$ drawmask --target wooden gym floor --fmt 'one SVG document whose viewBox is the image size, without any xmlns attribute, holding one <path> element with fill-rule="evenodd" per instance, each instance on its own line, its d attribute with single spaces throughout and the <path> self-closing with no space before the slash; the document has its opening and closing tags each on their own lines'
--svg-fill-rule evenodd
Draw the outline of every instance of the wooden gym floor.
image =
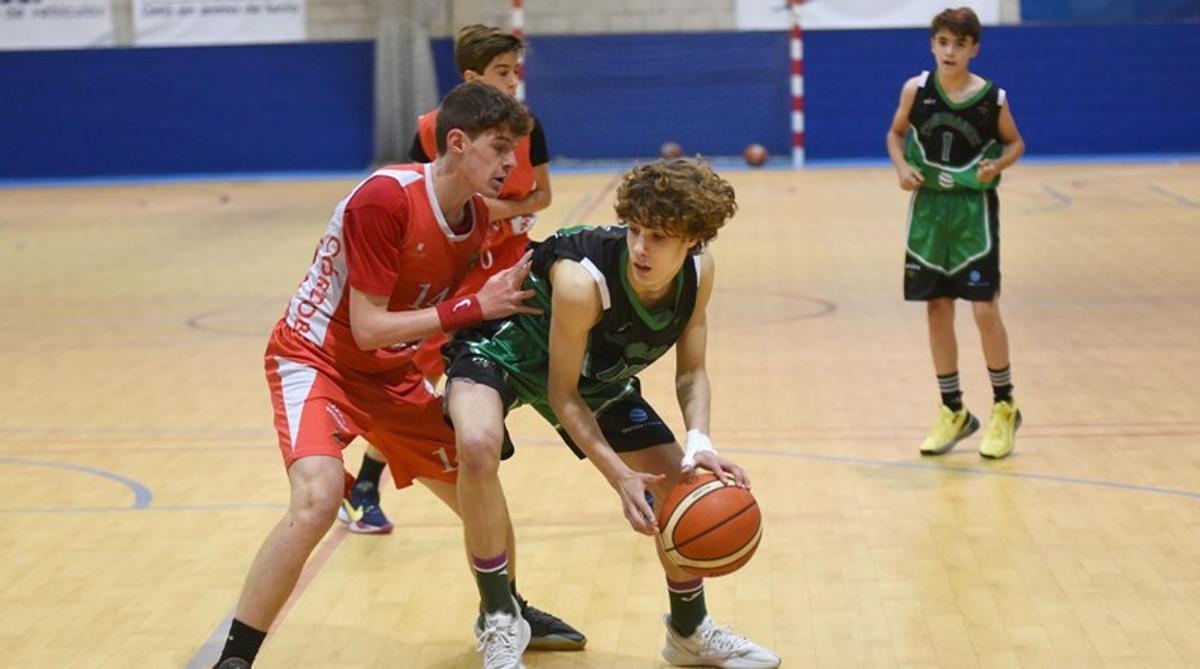
<svg viewBox="0 0 1200 669">
<path fill-rule="evenodd" d="M 754 560 L 737 575 L 708 581 L 713 618 L 776 650 L 791 667 L 1199 667 L 1200 653 L 1200 163 L 1017 165 L 1001 189 L 1005 317 L 1011 337 L 1017 397 L 1026 417 L 1014 456 L 998 463 L 980 460 L 975 437 L 944 458 L 922 459 L 916 451 L 938 403 L 921 307 L 901 300 L 905 199 L 887 168 L 731 171 L 741 211 L 715 244 L 719 277 L 710 315 L 715 444 L 750 470 L 765 514 L 765 542 Z M 0 190 L 0 265 L 7 304 L 0 322 L 0 538 L 0 667 L 202 667 L 212 664 L 251 558 L 288 497 L 259 360 L 267 332 L 301 277 L 331 211 L 353 180 L 107 186 Z M 301 586 L 260 655 L 260 668 L 478 667 L 470 630 L 477 596 L 464 564 L 457 520 L 418 487 L 383 495 L 397 531 L 386 537 L 351 536 L 336 526 L 313 555 Z M 578 462 L 527 409 L 510 420 L 519 455 L 501 468 L 518 531 L 520 588 L 537 605 L 564 617 L 590 635 L 585 653 L 527 653 L 529 667 L 659 667 L 666 597 L 649 541 L 627 529 L 614 495 L 589 464 Z M 612 174 L 555 174 L 553 207 L 541 216 L 535 237 L 568 223 L 610 223 Z M 968 405 L 986 417 L 991 394 L 969 308 L 959 308 L 961 368 Z M 670 357 L 645 374 L 647 392 L 678 430 Z M 346 456 L 356 471 L 361 443 Z"/>
</svg>

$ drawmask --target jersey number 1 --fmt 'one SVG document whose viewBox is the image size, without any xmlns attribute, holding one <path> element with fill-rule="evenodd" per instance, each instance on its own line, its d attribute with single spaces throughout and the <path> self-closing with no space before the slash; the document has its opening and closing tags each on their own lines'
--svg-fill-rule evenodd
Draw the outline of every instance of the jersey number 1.
<svg viewBox="0 0 1200 669">
<path fill-rule="evenodd" d="M 941 158 L 942 162 L 947 162 L 950 160 L 951 148 L 954 137 L 953 133 L 947 131 L 942 134 L 942 151 Z"/>
</svg>

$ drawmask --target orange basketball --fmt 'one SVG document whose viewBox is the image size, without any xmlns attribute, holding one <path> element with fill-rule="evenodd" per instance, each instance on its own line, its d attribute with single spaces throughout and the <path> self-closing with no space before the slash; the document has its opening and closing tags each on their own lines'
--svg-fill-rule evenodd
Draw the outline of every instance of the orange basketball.
<svg viewBox="0 0 1200 669">
<path fill-rule="evenodd" d="M 768 155 L 767 150 L 761 144 L 750 144 L 745 149 L 743 155 L 746 162 L 753 167 L 758 167 L 762 165 L 766 162 Z"/>
<path fill-rule="evenodd" d="M 683 148 L 679 143 L 672 141 L 667 141 L 662 144 L 660 148 L 660 156 L 667 159 L 680 158 L 683 154 Z"/>
<path fill-rule="evenodd" d="M 732 573 L 747 563 L 756 551 L 762 535 L 761 512 L 755 499 L 748 490 L 732 485 L 725 485 L 712 474 L 705 472 L 678 484 L 658 507 L 659 540 L 670 560 L 684 571 L 697 576 L 710 577 Z"/>
</svg>

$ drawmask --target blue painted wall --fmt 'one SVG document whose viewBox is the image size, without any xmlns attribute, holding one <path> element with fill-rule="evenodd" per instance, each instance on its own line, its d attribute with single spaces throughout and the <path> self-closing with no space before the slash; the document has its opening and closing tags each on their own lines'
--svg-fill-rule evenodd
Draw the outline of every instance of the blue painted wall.
<svg viewBox="0 0 1200 669">
<path fill-rule="evenodd" d="M 1145 153 L 1171 154 L 1200 153 L 1200 24 L 1148 24 L 1059 28 L 997 27 L 984 29 L 979 56 L 972 69 L 992 79 L 1009 93 L 1014 117 L 1032 156 Z M 810 154 L 814 159 L 882 156 L 883 136 L 895 109 L 903 81 L 921 70 L 934 68 L 926 30 L 882 30 L 856 32 L 820 31 L 805 36 Z"/>
<path fill-rule="evenodd" d="M 0 174 L 0 178 L 38 178 L 110 175 L 362 169 L 370 163 L 373 149 L 373 43 L 359 42 L 223 47 L 111 49 L 71 51 L 0 52 Z"/>
<path fill-rule="evenodd" d="M 774 155 L 790 155 L 787 37 L 784 33 L 691 33 L 641 36 L 533 37 L 527 60 L 528 101 L 547 129 L 552 156 L 576 158 L 601 158 L 654 155 L 662 141 L 678 140 L 688 152 L 735 156 L 750 142 L 762 143 Z M 984 30 L 981 53 L 973 67 L 1005 88 L 1012 99 L 1015 118 L 1033 156 L 1136 153 L 1193 154 L 1200 150 L 1200 22 L 1072 27 L 989 27 Z M 883 137 L 897 103 L 902 82 L 933 64 L 926 29 L 811 31 L 805 34 L 806 137 L 808 158 L 813 161 L 884 157 Z M 448 39 L 434 44 L 443 91 L 457 82 Z"/>
<path fill-rule="evenodd" d="M 257 46 L 0 53 L 0 179 L 231 172 L 362 170 L 371 164 L 373 120 L 373 44 L 368 42 Z M 552 156 L 585 159 L 654 156 L 663 140 L 679 141 L 688 152 L 735 156 L 750 142 L 762 143 L 775 155 L 790 154 L 787 35 L 775 32 L 578 36 L 534 36 L 527 61 L 529 102 L 547 130 Z M 975 68 L 1010 91 L 1015 117 L 1033 155 L 1200 154 L 1200 22 L 1059 27 L 988 27 Z M 811 160 L 884 159 L 883 139 L 904 79 L 932 66 L 926 29 L 808 32 L 805 41 L 807 149 Z M 458 82 L 448 39 L 433 44 L 442 90 Z"/>
<path fill-rule="evenodd" d="M 1102 21 L 1112 23 L 1126 21 L 1151 20 L 1176 20 L 1200 18 L 1200 0 L 1021 0 L 1021 21 L 1072 22 Z"/>
</svg>

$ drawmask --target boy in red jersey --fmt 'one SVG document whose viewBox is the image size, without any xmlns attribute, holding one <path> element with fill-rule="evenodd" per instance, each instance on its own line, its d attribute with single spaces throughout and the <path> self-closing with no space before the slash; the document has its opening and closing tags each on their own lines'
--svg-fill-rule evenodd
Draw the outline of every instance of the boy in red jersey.
<svg viewBox="0 0 1200 669">
<path fill-rule="evenodd" d="M 534 118 L 530 135 L 519 140 L 515 148 L 517 164 L 508 175 L 498 197 L 484 197 L 488 207 L 490 223 L 479 263 L 470 269 L 460 288 L 463 294 L 475 293 L 490 276 L 516 263 L 521 257 L 529 240 L 528 233 L 534 222 L 533 214 L 551 205 L 551 193 L 546 140 L 541 124 Z M 476 24 L 464 27 L 458 32 L 455 42 L 455 61 L 464 81 L 479 81 L 490 85 L 511 97 L 515 97 L 519 80 L 519 59 L 526 46 L 518 36 L 498 28 Z M 351 532 L 366 534 L 387 534 L 394 528 L 380 507 L 380 478 L 384 465 L 384 455 L 368 445 L 356 480 L 339 513 L 339 520 L 347 524 Z M 437 108 L 421 116 L 409 153 L 412 161 L 430 162 L 437 156 L 436 125 L 438 113 Z M 443 335 L 426 339 L 416 355 L 416 363 L 434 384 L 444 372 L 440 349 L 447 339 Z"/>
<path fill-rule="evenodd" d="M 399 487 L 419 478 L 447 503 L 455 498 L 454 436 L 442 419 L 440 400 L 412 359 L 423 338 L 514 313 L 537 312 L 521 304 L 533 292 L 520 289 L 530 266 L 526 258 L 468 295 L 455 294 L 468 269 L 477 262 L 487 228 L 488 210 L 483 196 L 496 196 L 516 163 L 514 147 L 530 130 L 531 120 L 520 104 L 489 86 L 467 82 L 445 96 L 437 127 L 439 158 L 432 163 L 388 166 L 373 173 L 336 207 L 307 274 L 271 335 L 264 358 L 282 456 L 292 490 L 288 510 L 264 542 L 250 568 L 218 669 L 250 667 L 272 622 L 295 586 L 308 555 L 332 525 L 348 479 L 340 451 L 357 436 L 365 436 L 382 450 Z"/>
<path fill-rule="evenodd" d="M 536 213 L 551 205 L 549 158 L 544 131 L 535 116 L 530 134 L 520 139 L 515 148 L 517 164 L 507 177 L 499 196 L 483 198 L 488 206 L 490 223 L 479 263 L 469 270 L 459 290 L 460 295 L 476 292 L 492 275 L 517 263 L 524 254 Z M 525 44 L 518 36 L 495 27 L 476 24 L 464 27 L 458 32 L 455 42 L 455 63 L 464 80 L 486 83 L 515 99 L 519 80 L 518 66 Z M 343 502 L 338 518 L 353 532 L 364 534 L 387 534 L 394 528 L 380 507 L 380 479 L 384 466 L 384 455 L 368 444 L 354 485 Z M 532 649 L 581 649 L 586 642 L 584 636 L 558 619 L 529 605 L 517 597 L 533 629 Z M 438 155 L 435 127 L 439 113 L 436 109 L 421 116 L 410 151 L 410 158 L 418 162 L 429 162 Z M 444 372 L 440 349 L 447 339 L 441 335 L 425 339 L 415 358 L 417 365 L 434 384 Z"/>
</svg>

